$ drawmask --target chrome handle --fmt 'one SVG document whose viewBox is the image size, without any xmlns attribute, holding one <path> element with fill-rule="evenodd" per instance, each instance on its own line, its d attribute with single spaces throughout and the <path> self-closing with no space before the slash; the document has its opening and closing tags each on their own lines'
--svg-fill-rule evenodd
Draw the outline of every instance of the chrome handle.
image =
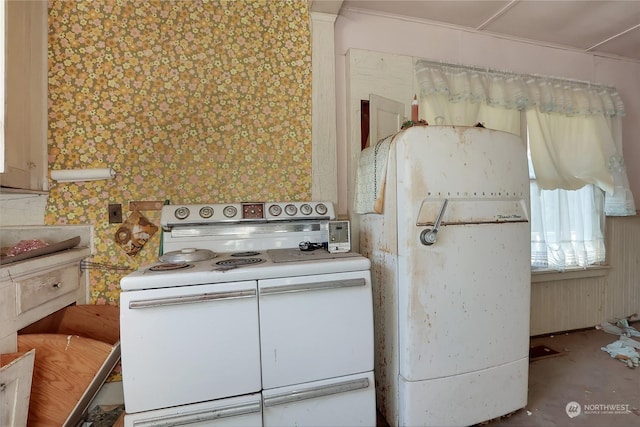
<svg viewBox="0 0 640 427">
<path fill-rule="evenodd" d="M 334 384 L 324 385 L 300 390 L 296 390 L 267 397 L 263 397 L 264 406 L 267 407 L 291 403 L 297 402 L 303 400 L 317 398 L 345 392 L 368 388 L 369 386 L 369 382 L 368 378 L 362 378 Z"/>
<path fill-rule="evenodd" d="M 172 416 L 163 416 L 161 419 L 157 418 L 152 418 L 144 420 L 134 421 L 132 426 L 139 427 L 149 426 L 158 427 L 168 427 L 185 425 L 198 423 L 199 424 L 206 421 L 212 421 L 217 419 L 243 415 L 254 413 L 261 412 L 261 403 L 258 401 L 223 407 L 218 409 L 198 411 Z"/>
<path fill-rule="evenodd" d="M 207 293 L 185 296 L 133 301 L 129 302 L 129 308 L 134 309 L 158 307 L 212 301 L 224 299 L 234 299 L 256 297 L 256 292 L 255 288 L 250 290 L 246 290 L 229 292 Z"/>
<path fill-rule="evenodd" d="M 426 229 L 421 232 L 420 236 L 420 240 L 423 245 L 429 246 L 434 244 L 437 240 L 437 234 L 447 206 L 448 204 L 448 199 L 444 199 L 444 201 L 439 214 L 434 225 L 433 229 Z"/>
<path fill-rule="evenodd" d="M 342 288 L 362 286 L 366 285 L 366 280 L 363 278 L 356 278 L 358 279 L 337 280 L 324 282 L 306 283 L 291 285 L 283 285 L 265 288 L 260 290 L 261 295 L 277 294 L 299 292 L 333 289 Z"/>
</svg>

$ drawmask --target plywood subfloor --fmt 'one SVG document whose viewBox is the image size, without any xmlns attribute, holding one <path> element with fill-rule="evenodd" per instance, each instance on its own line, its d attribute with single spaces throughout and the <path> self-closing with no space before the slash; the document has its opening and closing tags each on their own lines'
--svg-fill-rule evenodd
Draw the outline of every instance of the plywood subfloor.
<svg viewBox="0 0 640 427">
<path fill-rule="evenodd" d="M 35 360 L 29 408 L 28 425 L 32 427 L 39 427 L 62 426 L 65 422 L 78 402 L 99 372 L 112 351 L 112 345 L 103 342 L 74 335 L 50 334 L 27 334 L 18 336 L 18 351 L 25 351 L 35 349 Z"/>
</svg>

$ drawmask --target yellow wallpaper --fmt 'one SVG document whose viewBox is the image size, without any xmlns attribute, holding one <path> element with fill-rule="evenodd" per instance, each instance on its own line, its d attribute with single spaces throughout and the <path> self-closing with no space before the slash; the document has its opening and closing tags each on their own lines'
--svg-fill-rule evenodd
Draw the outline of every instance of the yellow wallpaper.
<svg viewBox="0 0 640 427">
<path fill-rule="evenodd" d="M 52 181 L 46 216 L 46 224 L 92 224 L 95 228 L 96 254 L 89 260 L 104 267 L 90 270 L 91 303 L 118 305 L 120 280 L 124 272 L 106 268 L 113 266 L 134 268 L 157 259 L 160 236 L 157 232 L 136 257 L 129 257 L 113 239 L 120 224 L 108 224 L 108 203 L 122 203 L 124 220 L 129 216 L 129 201 L 169 200 L 173 203 L 211 203 L 310 199 L 311 180 L 311 57 L 307 2 L 303 0 L 213 0 L 155 1 L 117 0 L 73 1 L 53 0 L 49 2 L 49 169 L 66 169 L 112 167 L 118 172 L 114 180 L 64 184 Z M 142 214 L 159 226 L 159 211 L 146 211 Z"/>
</svg>

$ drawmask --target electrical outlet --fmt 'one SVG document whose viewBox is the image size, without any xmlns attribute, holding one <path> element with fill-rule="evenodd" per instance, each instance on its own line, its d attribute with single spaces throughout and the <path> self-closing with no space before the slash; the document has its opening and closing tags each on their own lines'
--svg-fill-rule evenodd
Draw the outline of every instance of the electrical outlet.
<svg viewBox="0 0 640 427">
<path fill-rule="evenodd" d="M 109 223 L 121 223 L 123 222 L 122 215 L 122 205 L 120 204 L 109 204 L 108 207 Z"/>
</svg>

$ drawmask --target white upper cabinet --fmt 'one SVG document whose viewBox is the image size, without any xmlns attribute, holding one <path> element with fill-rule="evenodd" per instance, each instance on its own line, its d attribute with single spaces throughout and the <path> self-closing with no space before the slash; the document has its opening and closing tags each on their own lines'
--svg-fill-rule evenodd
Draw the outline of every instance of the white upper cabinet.
<svg viewBox="0 0 640 427">
<path fill-rule="evenodd" d="M 5 83 L 5 103 L 4 144 L 2 148 L 4 155 L 4 167 L 0 176 L 0 186 L 28 190 L 47 190 L 47 12 L 47 1 L 5 1 L 4 32 L 6 38 L 4 63 Z"/>
</svg>

